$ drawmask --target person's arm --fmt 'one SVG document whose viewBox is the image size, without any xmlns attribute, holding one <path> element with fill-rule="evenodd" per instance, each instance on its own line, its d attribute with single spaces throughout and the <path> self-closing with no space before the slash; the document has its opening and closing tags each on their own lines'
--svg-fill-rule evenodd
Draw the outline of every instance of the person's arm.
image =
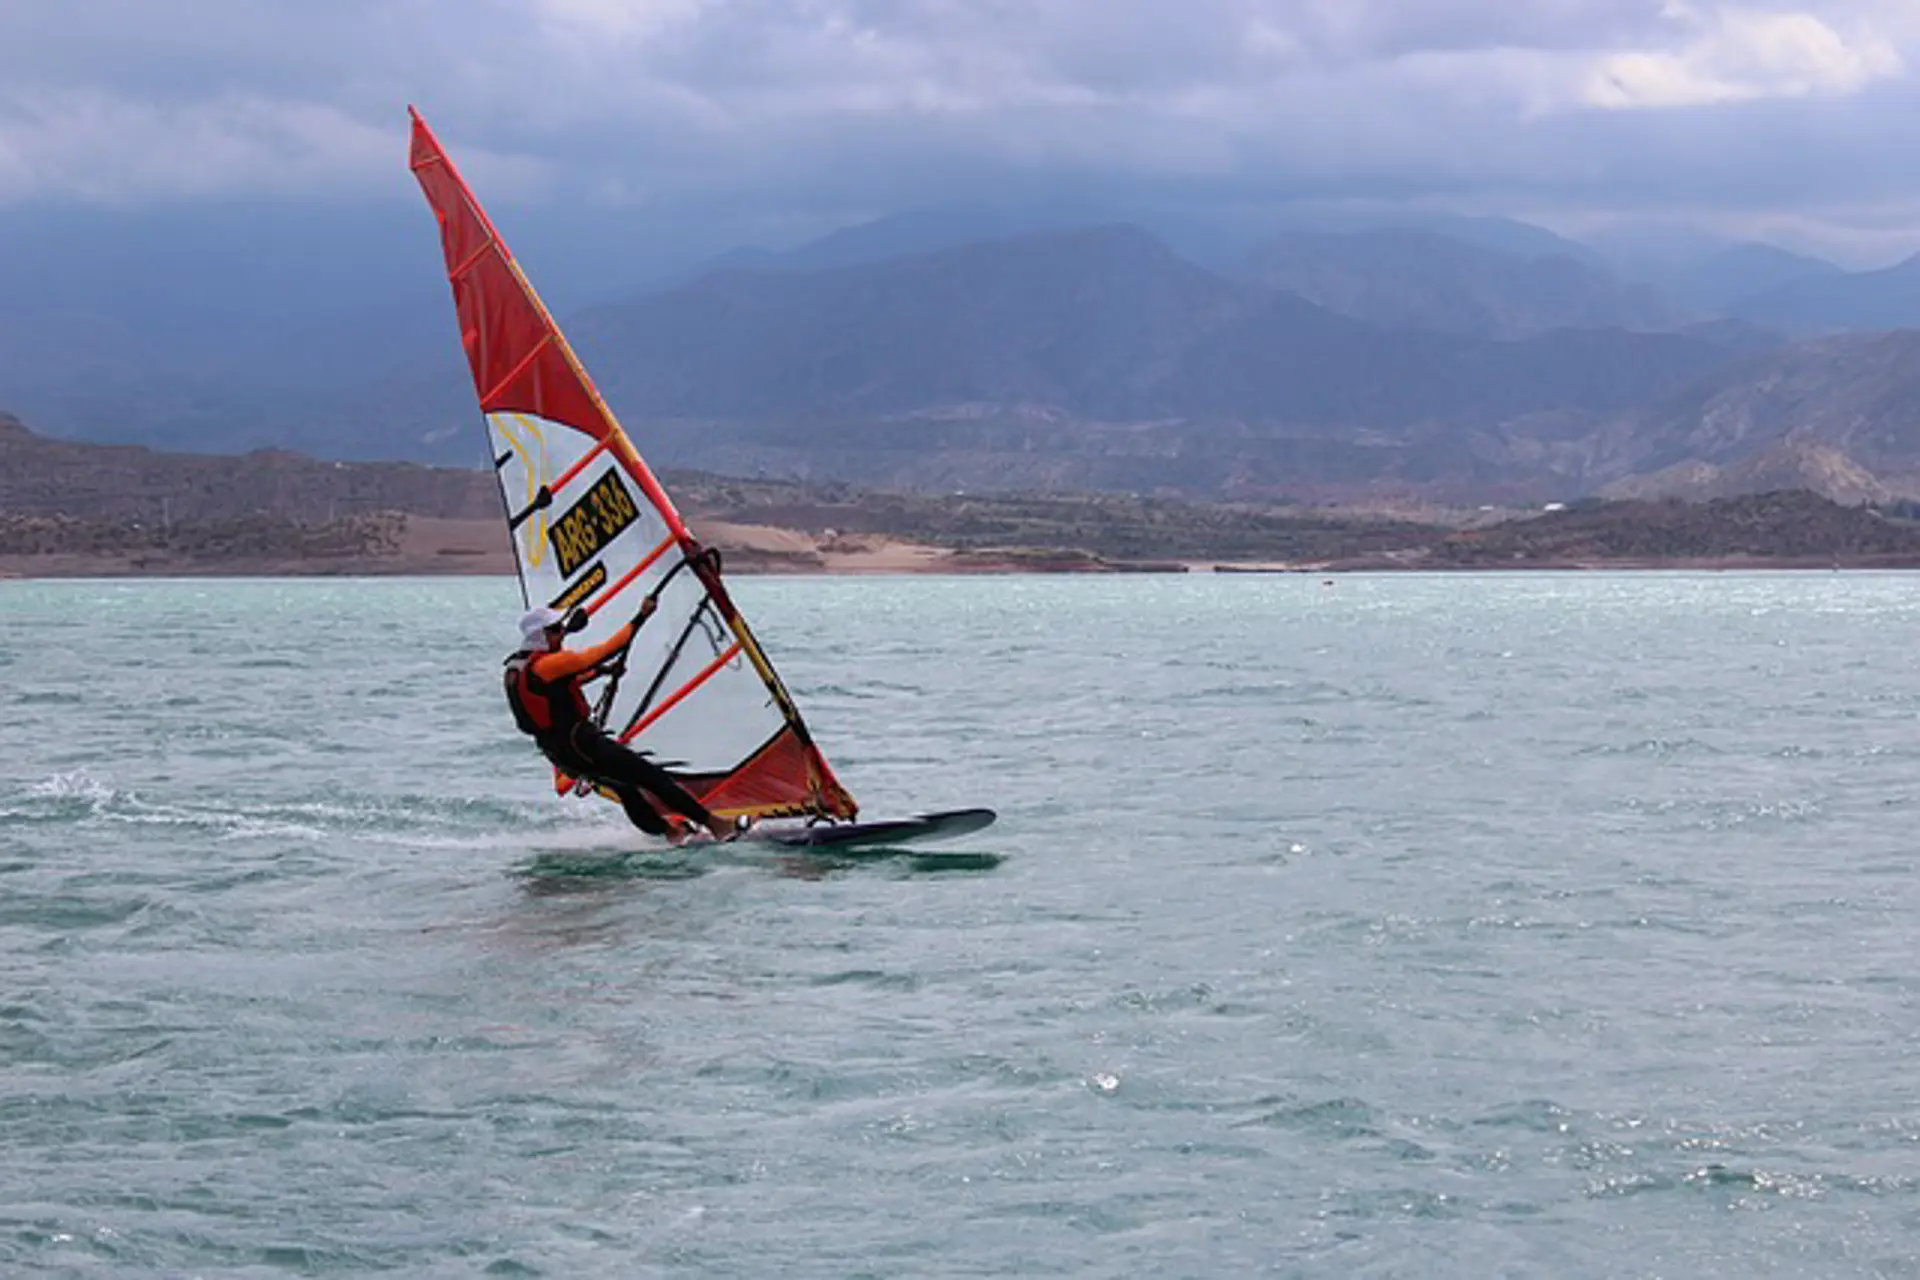
<svg viewBox="0 0 1920 1280">
<path fill-rule="evenodd" d="M 642 623 L 651 616 L 658 602 L 650 595 L 644 598 L 636 617 L 599 644 L 576 651 L 561 650 L 537 656 L 530 665 L 531 672 L 539 679 L 550 682 L 571 678 L 598 666 L 621 653 L 629 644 Z"/>
<path fill-rule="evenodd" d="M 621 651 L 631 640 L 636 629 L 634 622 L 629 622 L 598 645 L 572 651 L 562 649 L 537 656 L 530 665 L 532 673 L 539 679 L 549 683 L 574 677 L 601 664 Z"/>
</svg>

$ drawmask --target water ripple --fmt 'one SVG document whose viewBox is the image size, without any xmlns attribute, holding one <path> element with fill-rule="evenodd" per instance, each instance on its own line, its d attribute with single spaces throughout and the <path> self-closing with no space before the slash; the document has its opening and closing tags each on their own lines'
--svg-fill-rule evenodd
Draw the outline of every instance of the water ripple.
<svg viewBox="0 0 1920 1280">
<path fill-rule="evenodd" d="M 1915 1050 L 1913 779 L 1912 579 L 1897 575 L 1537 575 L 1344 577 L 1338 591 L 1280 578 L 745 580 L 735 589 L 843 778 L 875 815 L 992 803 L 1003 823 L 956 845 L 864 857 L 649 847 L 608 806 L 561 800 L 497 703 L 514 589 L 496 580 L 0 584 L 0 662 L 16 675 L 0 762 L 0 1274 L 842 1275 L 1907 1275 L 1920 1255 L 1920 1091 L 1899 1068 Z M 219 654 L 246 673 L 216 700 L 192 691 Z M 386 643 L 377 697 L 360 695 L 375 621 Z"/>
</svg>

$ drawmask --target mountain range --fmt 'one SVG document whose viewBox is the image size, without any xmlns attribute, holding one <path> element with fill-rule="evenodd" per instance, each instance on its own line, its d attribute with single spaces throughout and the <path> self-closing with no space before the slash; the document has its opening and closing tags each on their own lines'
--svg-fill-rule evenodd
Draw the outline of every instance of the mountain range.
<svg viewBox="0 0 1920 1280">
<path fill-rule="evenodd" d="M 1655 281 L 1626 279 L 1593 250 L 1520 222 L 1438 217 L 1286 223 L 1239 239 L 1193 223 L 1084 222 L 1099 210 L 939 209 L 884 218 L 782 252 L 734 251 L 686 268 L 642 270 L 655 284 L 629 290 L 569 273 L 567 291 L 599 301 L 563 310 L 564 327 L 645 453 L 661 465 L 921 488 L 1099 488 L 1336 497 L 1390 490 L 1464 501 L 1733 492 L 1782 479 L 1857 498 L 1920 494 L 1920 377 L 1910 376 L 1920 324 L 1920 259 L 1863 273 L 1767 246 L 1727 246 Z M 361 249 L 351 263 L 324 270 L 310 248 L 328 218 L 273 220 L 236 208 L 210 223 L 117 238 L 108 214 L 78 226 L 29 228 L 0 259 L 0 405 L 60 434 L 215 453 L 273 445 L 330 457 L 475 463 L 478 433 L 428 220 L 350 222 Z M 92 237 L 104 237 L 116 251 L 85 258 Z"/>
<path fill-rule="evenodd" d="M 1266 238 L 1242 257 L 1236 274 L 1277 291 L 1290 293 L 1336 312 L 1386 328 L 1430 330 L 1487 338 L 1524 338 L 1556 328 L 1619 328 L 1640 331 L 1677 329 L 1695 318 L 1649 286 L 1624 283 L 1598 264 L 1567 254 L 1523 255 L 1422 230 L 1371 230 L 1351 233 L 1293 232 Z"/>
</svg>

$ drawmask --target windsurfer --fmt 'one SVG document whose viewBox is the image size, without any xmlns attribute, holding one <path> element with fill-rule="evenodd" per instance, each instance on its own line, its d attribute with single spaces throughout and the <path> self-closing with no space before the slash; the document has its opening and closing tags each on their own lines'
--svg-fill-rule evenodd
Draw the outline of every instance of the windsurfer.
<svg viewBox="0 0 1920 1280">
<path fill-rule="evenodd" d="M 615 740 L 594 722 L 582 685 L 622 657 L 639 627 L 654 613 L 657 603 L 651 594 L 643 599 L 636 616 L 600 644 L 569 652 L 563 645 L 567 632 L 585 624 L 586 614 L 577 610 L 571 616 L 551 607 L 532 608 L 519 620 L 523 646 L 506 661 L 505 690 L 518 727 L 533 737 L 547 759 L 563 774 L 599 784 L 617 796 L 633 825 L 652 835 L 675 834 L 662 808 L 725 839 L 736 832 L 710 812 L 667 770 Z"/>
</svg>

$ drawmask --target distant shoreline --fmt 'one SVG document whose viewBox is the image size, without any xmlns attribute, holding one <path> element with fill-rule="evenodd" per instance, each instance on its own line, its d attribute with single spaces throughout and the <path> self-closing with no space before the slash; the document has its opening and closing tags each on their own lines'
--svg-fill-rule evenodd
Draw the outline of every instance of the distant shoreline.
<svg viewBox="0 0 1920 1280">
<path fill-rule="evenodd" d="M 1501 575 L 1522 572 L 1572 574 L 1604 572 L 1823 572 L 1920 571 L 1920 558 L 1908 556 L 1812 557 L 1701 557 L 1564 560 L 1486 564 L 1371 562 L 1287 565 L 1264 562 L 1127 563 L 1090 560 L 1067 563 L 1042 558 L 985 556 L 928 548 L 913 557 L 846 557 L 834 563 L 771 562 L 748 556 L 729 561 L 728 573 L 742 577 L 822 576 L 837 577 L 973 577 L 1047 574 L 1069 576 L 1205 575 L 1298 577 L 1403 574 Z M 0 556 L 0 581 L 287 578 L 514 577 L 514 568 L 507 556 L 426 561 L 411 557 L 197 560 L 126 556 L 49 554 L 36 556 Z"/>
<path fill-rule="evenodd" d="M 681 513 L 732 574 L 957 575 L 1033 573 L 1246 573 L 1920 570 L 1920 501 L 1848 506 L 1803 489 L 1740 495 L 1701 503 L 1583 498 L 1534 506 L 1444 507 L 1406 497 L 1340 505 L 1330 499 L 1213 500 L 1170 493 L 866 491 L 833 481 L 734 477 L 690 472 L 669 475 Z M 0 413 L 0 576 L 31 579 L 77 578 L 510 575 L 517 570 L 495 478 L 478 470 L 324 461 L 269 451 L 223 458 L 51 440 Z"/>
<path fill-rule="evenodd" d="M 1399 521 L 1334 520 L 1305 515 L 1285 519 L 1227 509 L 1205 513 L 1213 522 L 1194 529 L 1162 522 L 1179 508 L 1075 506 L 1054 500 L 983 502 L 943 523 L 890 510 L 767 504 L 697 515 L 692 526 L 732 575 L 923 576 L 1034 574 L 1280 574 L 1706 571 L 1920 570 L 1920 526 L 1799 494 L 1782 494 L 1697 507 L 1674 504 L 1624 504 L 1456 529 Z M 0 556 L 0 577 L 17 579 L 124 578 L 512 576 L 517 568 L 501 519 L 369 513 L 317 525 L 270 517 L 166 526 L 29 516 L 15 517 Z"/>
</svg>

